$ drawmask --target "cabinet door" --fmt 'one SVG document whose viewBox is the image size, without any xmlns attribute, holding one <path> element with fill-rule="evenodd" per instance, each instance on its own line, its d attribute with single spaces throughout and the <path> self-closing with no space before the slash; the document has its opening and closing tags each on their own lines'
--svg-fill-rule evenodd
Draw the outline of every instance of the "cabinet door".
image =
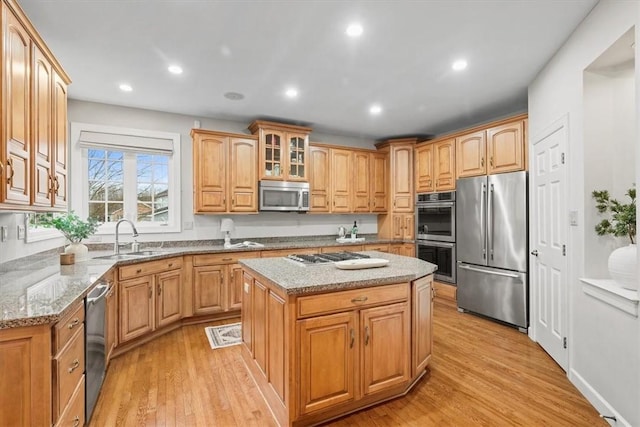
<svg viewBox="0 0 640 427">
<path fill-rule="evenodd" d="M 52 144 L 52 99 L 53 91 L 52 87 L 53 79 L 51 64 L 35 45 L 33 51 L 32 75 L 33 85 L 33 126 L 32 130 L 33 134 L 33 152 L 32 201 L 33 205 L 49 207 L 53 206 L 52 196 L 54 187 Z"/>
<path fill-rule="evenodd" d="M 415 235 L 414 218 L 414 214 L 403 214 L 402 217 L 402 238 L 406 240 L 413 240 Z"/>
<path fill-rule="evenodd" d="M 286 328 L 285 321 L 285 301 L 277 295 L 270 291 L 268 295 L 267 308 L 267 332 L 268 342 L 267 346 L 268 354 L 268 378 L 269 382 L 283 404 L 285 401 L 285 383 L 288 376 L 286 371 L 285 362 L 285 356 L 286 352 L 285 343 L 285 332 Z"/>
<path fill-rule="evenodd" d="M 106 344 L 106 362 L 108 363 L 111 357 L 111 355 L 117 343 L 117 327 L 118 323 L 117 312 L 118 309 L 117 304 L 117 285 L 112 283 L 111 287 L 106 296 L 105 336 Z"/>
<path fill-rule="evenodd" d="M 330 212 L 329 200 L 330 194 L 330 180 L 329 155 L 329 149 L 324 147 L 320 147 L 310 146 L 310 173 L 309 177 L 310 189 L 310 212 Z"/>
<path fill-rule="evenodd" d="M 337 213 L 346 213 L 351 212 L 351 159 L 351 150 L 331 149 L 331 175 L 332 201 L 332 212 Z"/>
<path fill-rule="evenodd" d="M 432 280 L 432 275 L 417 280 L 412 283 L 412 298 L 413 304 L 411 316 L 412 316 L 412 376 L 414 376 L 426 368 L 431 357 L 433 341 L 432 324 L 433 303 Z"/>
<path fill-rule="evenodd" d="M 226 265 L 212 265 L 210 266 L 199 266 L 193 268 L 193 311 L 194 315 L 209 314 L 224 311 L 224 290 L 226 279 L 226 273 L 227 269 Z"/>
<path fill-rule="evenodd" d="M 242 306 L 242 290 L 243 286 L 242 267 L 238 264 L 233 264 L 228 266 L 229 272 L 229 278 L 226 309 L 231 310 L 240 310 Z"/>
<path fill-rule="evenodd" d="M 388 155 L 385 153 L 370 153 L 370 173 L 369 180 L 371 187 L 370 192 L 372 200 L 371 208 L 371 212 L 388 212 L 388 200 L 389 174 Z"/>
<path fill-rule="evenodd" d="M 257 187 L 257 141 L 252 139 L 230 138 L 230 164 L 228 165 L 230 186 L 229 191 L 231 197 L 230 212 L 258 212 L 258 207 L 257 202 L 258 198 Z"/>
<path fill-rule="evenodd" d="M 362 342 L 362 370 L 363 394 L 367 395 L 407 382 L 410 378 L 410 354 L 409 350 L 410 328 L 409 306 L 407 302 L 362 310 L 360 314 L 360 319 Z"/>
<path fill-rule="evenodd" d="M 369 171 L 369 153 L 357 151 L 353 153 L 353 168 L 352 205 L 352 212 L 370 212 L 370 194 Z"/>
<path fill-rule="evenodd" d="M 253 355 L 253 311 L 253 277 L 243 271 L 242 278 L 243 290 L 241 317 L 241 327 L 242 339 L 251 354 Z"/>
<path fill-rule="evenodd" d="M 392 146 L 390 150 L 392 187 L 391 196 L 393 203 L 392 208 L 394 212 L 414 212 L 414 200 L 413 181 L 414 177 L 413 170 L 413 145 L 400 145 L 398 146 Z"/>
<path fill-rule="evenodd" d="M 454 138 L 440 142 L 434 143 L 434 163 L 435 185 L 435 191 L 455 190 L 455 149 Z"/>
<path fill-rule="evenodd" d="M 156 327 L 162 327 L 179 320 L 182 316 L 182 300 L 181 296 L 182 278 L 181 270 L 174 270 L 156 275 Z"/>
<path fill-rule="evenodd" d="M 410 243 L 405 243 L 400 246 L 399 250 L 399 254 L 405 256 L 411 257 L 415 257 L 416 256 L 416 252 L 415 245 Z"/>
<path fill-rule="evenodd" d="M 402 239 L 404 234 L 403 221 L 403 215 L 399 214 L 393 214 L 392 217 L 392 238 L 395 239 L 401 240 Z"/>
<path fill-rule="evenodd" d="M 194 183 L 194 203 L 196 212 L 227 212 L 227 200 L 226 193 L 227 181 L 226 174 L 228 138 L 202 134 L 196 134 L 194 137 L 194 172 L 195 176 Z"/>
<path fill-rule="evenodd" d="M 154 308 L 153 299 L 153 276 L 143 276 L 138 278 L 120 282 L 120 287 L 118 291 L 119 297 L 120 319 L 119 342 L 122 343 L 146 334 L 153 331 L 153 312 Z"/>
<path fill-rule="evenodd" d="M 308 151 L 308 135 L 295 133 L 286 133 L 287 143 L 287 157 L 286 161 L 287 165 L 287 174 L 286 179 L 292 181 L 307 181 L 308 179 L 307 161 Z"/>
<path fill-rule="evenodd" d="M 480 131 L 456 138 L 456 174 L 457 178 L 485 175 L 487 170 L 486 165 L 486 136 L 485 131 Z"/>
<path fill-rule="evenodd" d="M 416 187 L 416 192 L 421 193 L 434 191 L 433 154 L 433 144 L 427 144 L 419 147 L 416 151 L 416 159 L 415 163 L 416 171 L 415 177 Z"/>
<path fill-rule="evenodd" d="M 286 176 L 286 158 L 284 154 L 286 139 L 285 133 L 281 131 L 269 129 L 260 129 L 260 179 L 275 180 L 283 180 L 283 177 Z"/>
<path fill-rule="evenodd" d="M 4 188 L 4 201 L 12 204 L 29 205 L 30 201 L 30 126 L 30 50 L 31 42 L 25 29 L 15 16 L 6 8 L 2 8 L 7 21 L 3 25 L 4 34 L 3 41 L 4 52 L 3 74 L 4 78 L 3 87 L 3 130 L 2 147 L 4 152 L 1 160 L 4 160 L 4 179 L 2 180 Z"/>
<path fill-rule="evenodd" d="M 489 174 L 494 174 L 515 171 L 524 170 L 524 122 L 520 119 L 519 121 L 491 128 L 487 130 L 487 136 L 489 163 Z"/>
<path fill-rule="evenodd" d="M 261 283 L 257 280 L 254 280 L 253 293 L 253 355 L 257 364 L 266 378 L 267 374 L 267 305 L 268 289 Z"/>
<path fill-rule="evenodd" d="M 67 207 L 68 203 L 68 172 L 67 168 L 68 156 L 67 133 L 67 85 L 59 75 L 54 70 L 53 114 L 53 139 L 52 146 L 54 177 L 54 207 L 61 208 Z"/>
<path fill-rule="evenodd" d="M 297 326 L 300 346 L 299 380 L 300 394 L 300 413 L 305 414 L 320 410 L 341 403 L 354 400 L 356 395 L 355 380 L 356 343 L 358 342 L 356 325 L 357 319 L 355 311 L 312 318 L 299 321 Z"/>
</svg>

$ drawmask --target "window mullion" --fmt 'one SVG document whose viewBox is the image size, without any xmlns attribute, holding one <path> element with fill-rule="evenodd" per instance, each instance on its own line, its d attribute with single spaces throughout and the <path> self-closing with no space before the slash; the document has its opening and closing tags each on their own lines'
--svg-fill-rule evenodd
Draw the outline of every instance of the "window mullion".
<svg viewBox="0 0 640 427">
<path fill-rule="evenodd" d="M 134 153 L 126 152 L 124 156 L 124 204 L 125 218 L 129 219 L 133 221 L 137 221 L 137 155 Z"/>
</svg>

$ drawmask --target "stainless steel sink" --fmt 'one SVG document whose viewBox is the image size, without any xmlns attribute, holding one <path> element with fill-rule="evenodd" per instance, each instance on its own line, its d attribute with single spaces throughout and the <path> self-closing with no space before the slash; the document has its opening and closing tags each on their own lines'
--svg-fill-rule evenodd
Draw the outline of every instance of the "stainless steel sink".
<svg viewBox="0 0 640 427">
<path fill-rule="evenodd" d="M 126 253 L 114 254 L 99 256 L 93 258 L 96 259 L 121 260 L 134 259 L 142 257 L 164 254 L 166 252 L 149 250 L 144 251 L 130 252 Z"/>
</svg>

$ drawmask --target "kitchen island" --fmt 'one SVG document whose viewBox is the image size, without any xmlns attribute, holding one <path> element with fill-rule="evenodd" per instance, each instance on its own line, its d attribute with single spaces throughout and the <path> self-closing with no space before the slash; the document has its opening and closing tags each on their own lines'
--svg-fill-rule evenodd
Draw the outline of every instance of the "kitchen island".
<svg viewBox="0 0 640 427">
<path fill-rule="evenodd" d="M 432 274 L 437 266 L 418 259 L 377 252 L 363 252 L 372 257 L 389 260 L 388 266 L 358 270 L 342 270 L 331 264 L 303 266 L 287 258 L 240 260 L 243 270 L 242 325 L 243 357 L 279 424 L 289 426 L 314 425 L 405 394 L 424 374 L 430 359 L 432 346 Z"/>
</svg>

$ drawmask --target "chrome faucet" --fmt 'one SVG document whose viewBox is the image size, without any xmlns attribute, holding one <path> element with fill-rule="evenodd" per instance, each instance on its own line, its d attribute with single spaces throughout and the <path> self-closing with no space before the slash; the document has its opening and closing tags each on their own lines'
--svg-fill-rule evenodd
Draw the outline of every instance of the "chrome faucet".
<svg viewBox="0 0 640 427">
<path fill-rule="evenodd" d="M 127 219 L 123 219 L 125 218 L 119 220 L 116 224 L 115 231 L 115 235 L 114 254 L 119 254 L 120 245 L 119 242 L 119 227 L 122 222 L 126 222 L 130 224 L 132 228 L 133 232 L 132 237 L 138 237 L 138 233 L 136 228 L 133 222 Z"/>
</svg>

